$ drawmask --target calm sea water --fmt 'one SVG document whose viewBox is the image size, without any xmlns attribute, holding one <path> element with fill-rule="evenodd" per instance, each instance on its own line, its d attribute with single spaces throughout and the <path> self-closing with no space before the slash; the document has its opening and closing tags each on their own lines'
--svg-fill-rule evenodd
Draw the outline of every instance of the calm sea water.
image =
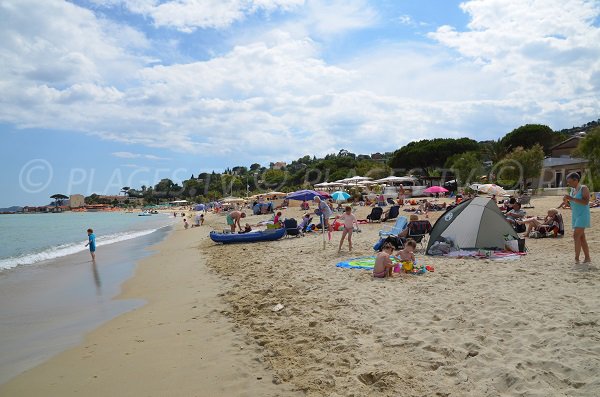
<svg viewBox="0 0 600 397">
<path fill-rule="evenodd" d="M 103 212 L 94 212 L 74 213 L 68 212 L 57 214 L 28 214 L 0 215 L 0 271 L 22 266 L 32 265 L 42 261 L 58 258 L 86 250 L 87 236 L 87 229 L 92 228 L 95 234 L 98 247 L 147 235 L 163 227 L 173 224 L 175 219 L 166 214 L 159 214 L 141 217 L 134 213 L 117 212 L 113 213 Z"/>
</svg>

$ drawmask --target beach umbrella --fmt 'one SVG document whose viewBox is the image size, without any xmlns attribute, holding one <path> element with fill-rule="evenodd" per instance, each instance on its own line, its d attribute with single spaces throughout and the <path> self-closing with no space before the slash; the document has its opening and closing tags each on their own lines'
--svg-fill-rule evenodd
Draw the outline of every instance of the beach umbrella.
<svg viewBox="0 0 600 397">
<path fill-rule="evenodd" d="M 316 191 L 319 195 L 322 198 L 327 199 L 331 198 L 331 196 L 328 192 L 322 191 Z"/>
<path fill-rule="evenodd" d="M 333 193 L 332 192 L 331 197 L 336 201 L 344 201 L 351 197 L 349 193 L 342 191 L 337 191 Z"/>
<path fill-rule="evenodd" d="M 203 204 L 199 204 L 194 207 L 195 212 L 196 211 L 201 211 L 205 210 L 205 205 Z"/>
<path fill-rule="evenodd" d="M 477 190 L 480 192 L 487 194 L 496 195 L 502 195 L 506 194 L 506 191 L 501 187 L 495 184 L 483 184 L 478 186 Z"/>
<path fill-rule="evenodd" d="M 440 186 L 432 186 L 424 190 L 424 193 L 444 193 L 448 192 L 448 190 Z"/>
<path fill-rule="evenodd" d="M 389 176 L 384 178 L 376 180 L 375 182 L 380 183 L 390 183 L 409 182 L 414 181 L 414 178 L 408 177 Z"/>
<path fill-rule="evenodd" d="M 286 196 L 287 194 L 288 193 L 273 191 L 266 193 L 263 195 L 270 196 Z"/>
<path fill-rule="evenodd" d="M 353 176 L 355 177 L 346 178 L 335 182 L 346 184 L 346 185 L 351 184 L 357 184 L 362 181 L 369 180 L 373 179 L 374 178 L 359 176 Z"/>
<path fill-rule="evenodd" d="M 234 197 L 230 196 L 228 197 L 222 198 L 220 201 L 224 203 L 238 203 L 246 201 L 242 198 Z"/>
<path fill-rule="evenodd" d="M 317 196 L 321 198 L 325 198 L 318 192 L 313 190 L 300 190 L 288 194 L 286 197 L 291 200 L 303 200 L 308 201 L 313 199 Z"/>
</svg>

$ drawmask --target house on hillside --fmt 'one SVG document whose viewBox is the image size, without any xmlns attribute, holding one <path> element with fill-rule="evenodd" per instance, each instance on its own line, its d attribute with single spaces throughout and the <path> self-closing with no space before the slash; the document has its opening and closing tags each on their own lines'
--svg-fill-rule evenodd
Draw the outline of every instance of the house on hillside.
<svg viewBox="0 0 600 397">
<path fill-rule="evenodd" d="M 84 196 L 80 194 L 72 194 L 69 199 L 69 203 L 68 204 L 70 208 L 80 208 L 85 206 Z"/>
<path fill-rule="evenodd" d="M 542 171 L 540 179 L 533 185 L 542 188 L 555 188 L 566 187 L 566 176 L 572 172 L 577 172 L 581 174 L 586 170 L 588 164 L 588 160 L 581 158 L 573 157 L 573 153 L 577 147 L 580 141 L 586 134 L 581 134 L 567 139 L 550 148 L 551 156 L 544 158 Z"/>
<path fill-rule="evenodd" d="M 279 161 L 277 162 L 276 162 L 271 165 L 271 169 L 277 170 L 281 170 L 285 168 L 287 164 L 285 163 L 287 162 Z"/>
</svg>

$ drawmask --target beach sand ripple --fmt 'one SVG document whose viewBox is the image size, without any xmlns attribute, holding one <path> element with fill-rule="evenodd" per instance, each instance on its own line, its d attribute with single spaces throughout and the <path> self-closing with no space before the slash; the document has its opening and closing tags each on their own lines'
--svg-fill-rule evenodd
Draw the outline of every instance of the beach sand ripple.
<svg viewBox="0 0 600 397">
<path fill-rule="evenodd" d="M 338 269 L 334 265 L 345 258 L 371 254 L 380 224 L 362 226 L 363 233 L 355 234 L 355 251 L 337 254 L 338 232 L 323 251 L 320 235 L 249 245 L 217 245 L 207 241 L 200 248 L 209 258 L 209 267 L 233 284 L 223 298 L 232 309 L 228 314 L 260 349 L 266 362 L 274 370 L 274 383 L 287 382 L 311 396 L 500 396 L 511 395 L 534 396 L 600 396 L 600 271 L 572 272 L 572 241 L 570 237 L 527 241 L 530 253 L 519 261 L 502 261 L 420 257 L 426 264 L 435 266 L 436 271 L 422 276 L 401 277 L 390 280 L 373 280 L 369 271 Z M 540 198 L 528 213 L 540 215 L 555 204 L 556 198 Z M 600 240 L 597 226 L 587 232 L 589 241 Z M 600 259 L 598 247 L 591 242 L 593 257 Z M 593 212 L 593 224 L 600 224 L 599 213 Z M 285 307 L 277 312 L 270 310 L 279 303 Z M 301 217 L 289 209 L 285 215 Z M 570 225 L 570 214 L 565 213 L 565 222 Z"/>
</svg>

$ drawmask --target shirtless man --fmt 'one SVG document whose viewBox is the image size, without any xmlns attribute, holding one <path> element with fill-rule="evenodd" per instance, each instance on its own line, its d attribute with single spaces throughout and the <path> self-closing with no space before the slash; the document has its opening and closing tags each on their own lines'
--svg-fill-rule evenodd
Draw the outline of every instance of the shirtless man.
<svg viewBox="0 0 600 397">
<path fill-rule="evenodd" d="M 230 211 L 232 212 L 228 213 L 226 217 L 227 223 L 230 227 L 231 228 L 231 232 L 234 233 L 236 229 L 236 224 L 240 232 L 242 229 L 240 222 L 241 219 L 246 217 L 246 213 L 239 211 Z"/>
</svg>

